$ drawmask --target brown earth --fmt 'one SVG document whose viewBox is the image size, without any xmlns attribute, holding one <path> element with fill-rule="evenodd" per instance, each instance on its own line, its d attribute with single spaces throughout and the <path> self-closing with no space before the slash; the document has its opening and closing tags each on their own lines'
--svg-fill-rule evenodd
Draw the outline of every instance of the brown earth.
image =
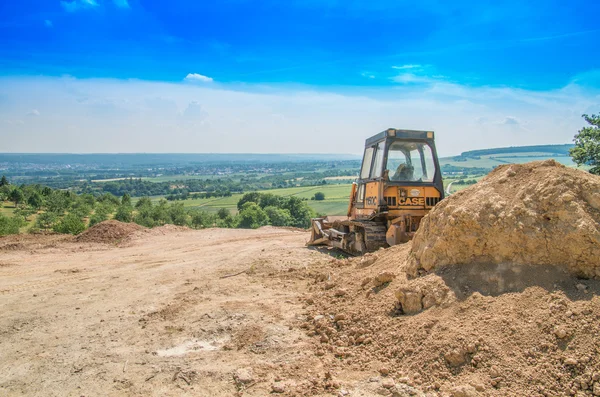
<svg viewBox="0 0 600 397">
<path fill-rule="evenodd" d="M 306 321 L 300 324 L 313 338 L 314 349 L 335 372 L 343 373 L 352 369 L 379 372 L 402 386 L 412 386 L 429 395 L 456 396 L 583 396 L 600 394 L 600 281 L 578 279 L 563 267 L 548 267 L 541 271 L 537 266 L 523 265 L 449 266 L 418 278 L 410 278 L 408 257 L 411 246 L 407 244 L 383 250 L 369 257 L 333 261 L 313 267 L 315 283 L 306 297 L 309 311 Z M 410 306 L 411 316 L 399 302 L 399 298 Z"/>
<path fill-rule="evenodd" d="M 78 242 L 88 242 L 113 244 L 122 243 L 137 231 L 144 229 L 143 227 L 133 223 L 125 223 L 114 220 L 107 220 L 91 227 L 75 237 Z"/>
<path fill-rule="evenodd" d="M 600 391 L 600 306 L 598 281 L 577 279 L 558 268 L 541 274 L 530 267 L 477 269 L 465 267 L 446 268 L 417 279 L 409 279 L 405 273 L 410 245 L 398 246 L 362 258 L 334 259 L 327 252 L 304 247 L 309 233 L 268 227 L 257 230 L 214 229 L 195 231 L 171 226 L 135 232 L 126 245 L 83 243 L 72 237 L 57 235 L 11 236 L 0 240 L 0 395 L 68 396 L 145 395 L 258 396 L 270 394 L 294 396 L 412 396 L 542 396 L 590 395 Z M 396 297 L 398 291 L 417 291 L 430 308 L 413 315 L 404 315 Z"/>
<path fill-rule="evenodd" d="M 414 274 L 420 269 L 428 271 L 438 266 L 478 263 L 484 264 L 495 263 L 550 265 L 564 265 L 577 275 L 600 278 L 600 177 L 562 165 L 553 160 L 499 166 L 478 183 L 440 202 L 423 221 L 414 239 L 412 261 Z"/>
</svg>

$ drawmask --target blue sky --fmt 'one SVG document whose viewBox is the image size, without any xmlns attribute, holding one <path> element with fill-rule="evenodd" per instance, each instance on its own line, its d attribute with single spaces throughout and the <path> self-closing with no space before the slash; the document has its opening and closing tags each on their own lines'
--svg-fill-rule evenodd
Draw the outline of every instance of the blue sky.
<svg viewBox="0 0 600 397">
<path fill-rule="evenodd" d="M 600 14 L 600 1 L 495 2 L 469 1 L 246 1 L 242 0 L 153 2 L 137 0 L 24 0 L 0 2 L 0 138 L 12 137 L 3 151 L 154 151 L 359 152 L 363 138 L 389 126 L 437 130 L 447 153 L 494 145 L 568 142 L 581 124 L 581 113 L 599 111 L 600 65 L 600 31 L 595 16 Z M 89 146 L 90 136 L 99 133 L 124 137 L 125 146 Z M 220 137 L 238 135 L 241 127 L 255 137 L 242 146 L 218 146 Z M 271 142 L 281 127 L 305 137 L 295 145 Z M 180 138 L 166 147 L 160 142 L 157 122 Z M 149 124 L 143 123 L 157 113 L 151 102 L 171 112 Z M 150 141 L 139 145 L 132 127 L 146 131 Z M 331 135 L 329 149 L 313 149 L 324 134 Z M 201 144 L 214 140 L 215 145 L 191 150 L 183 139 Z M 335 145 L 340 139 L 349 137 L 358 141 Z M 195 122 L 181 121 L 196 111 Z M 52 135 L 52 145 L 43 141 Z"/>
</svg>

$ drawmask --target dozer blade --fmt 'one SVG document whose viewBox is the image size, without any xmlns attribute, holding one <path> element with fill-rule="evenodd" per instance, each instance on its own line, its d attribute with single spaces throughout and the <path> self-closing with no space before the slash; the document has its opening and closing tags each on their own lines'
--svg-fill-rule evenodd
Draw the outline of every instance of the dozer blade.
<svg viewBox="0 0 600 397">
<path fill-rule="evenodd" d="M 381 247 L 387 246 L 385 238 L 386 226 L 377 222 L 369 221 L 356 221 L 350 220 L 346 217 L 327 217 L 323 218 L 315 218 L 311 220 L 311 239 L 305 244 L 308 246 L 325 245 L 338 248 L 352 255 L 360 255 L 377 250 Z"/>
<path fill-rule="evenodd" d="M 332 229 L 333 222 L 339 220 L 334 218 L 348 219 L 346 217 L 332 217 L 328 216 L 323 218 L 315 218 L 311 219 L 311 236 L 310 240 L 306 244 L 307 246 L 324 245 L 331 245 L 328 243 L 331 239 L 330 235 L 335 235 L 337 231 L 334 229 Z"/>
</svg>

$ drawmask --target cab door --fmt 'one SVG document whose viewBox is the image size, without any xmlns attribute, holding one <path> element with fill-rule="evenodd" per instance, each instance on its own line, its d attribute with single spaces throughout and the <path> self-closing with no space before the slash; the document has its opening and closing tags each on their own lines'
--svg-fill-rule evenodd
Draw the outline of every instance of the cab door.
<svg viewBox="0 0 600 397">
<path fill-rule="evenodd" d="M 367 217 L 376 212 L 381 200 L 381 192 L 383 177 L 383 165 L 385 142 L 382 141 L 369 147 L 365 148 L 361 170 L 359 177 L 356 199 L 357 217 Z"/>
</svg>

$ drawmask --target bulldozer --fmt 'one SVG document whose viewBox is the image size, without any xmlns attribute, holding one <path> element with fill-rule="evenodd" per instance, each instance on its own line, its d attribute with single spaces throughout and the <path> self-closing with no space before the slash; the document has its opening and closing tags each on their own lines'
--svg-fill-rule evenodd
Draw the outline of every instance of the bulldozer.
<svg viewBox="0 0 600 397">
<path fill-rule="evenodd" d="M 307 246 L 326 245 L 340 249 L 352 255 L 360 255 L 386 247 L 410 241 L 417 230 L 423 217 L 444 197 L 443 183 L 434 141 L 434 132 L 390 128 L 367 139 L 358 180 L 352 184 L 347 216 L 330 216 L 311 219 L 311 236 Z"/>
</svg>

